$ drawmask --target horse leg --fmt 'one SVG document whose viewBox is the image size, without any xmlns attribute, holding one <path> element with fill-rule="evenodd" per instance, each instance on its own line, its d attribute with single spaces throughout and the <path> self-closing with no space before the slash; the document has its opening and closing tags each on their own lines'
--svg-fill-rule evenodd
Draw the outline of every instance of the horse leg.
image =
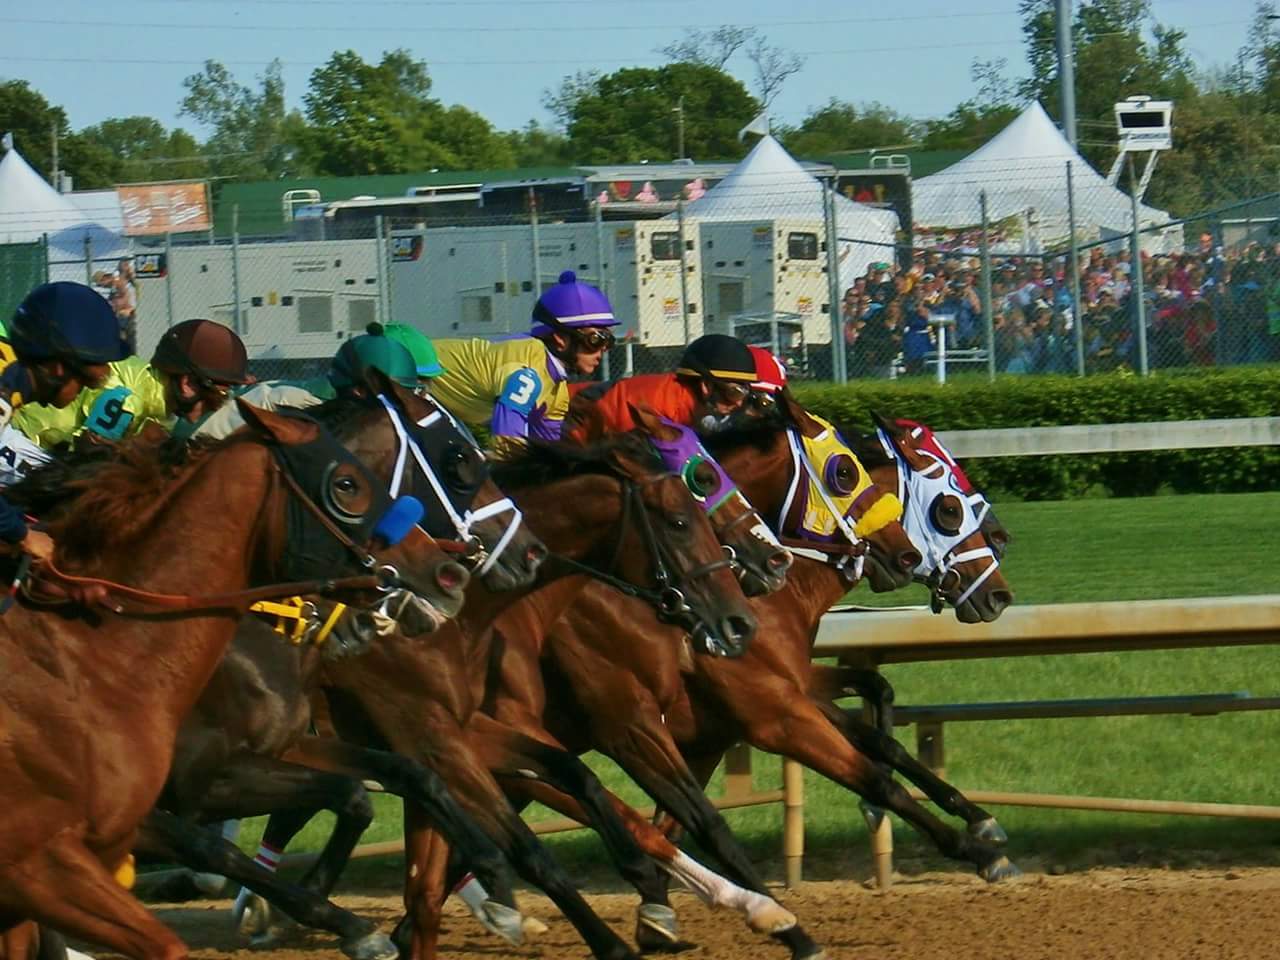
<svg viewBox="0 0 1280 960">
<path fill-rule="evenodd" d="M 432 770 L 413 760 L 392 752 L 369 749 L 342 740 L 305 735 L 286 752 L 286 757 L 307 767 L 341 773 L 351 777 L 378 782 L 384 790 L 419 807 L 429 824 L 441 832 L 481 877 L 488 889 L 512 903 L 514 899 L 506 861 L 491 839 L 457 802 L 442 779 Z M 500 919 L 500 925 L 519 922 L 519 916 L 505 917 L 499 904 L 494 904 L 492 912 L 487 905 L 484 912 Z"/>
<path fill-rule="evenodd" d="M 323 896 L 285 881 L 244 854 L 221 836 L 163 810 L 153 810 L 143 824 L 135 848 L 152 856 L 176 861 L 198 870 L 217 873 L 267 898 L 291 918 L 307 926 L 328 931 L 341 938 L 343 952 L 354 960 L 391 960 L 397 953 L 388 938 L 377 932 L 374 924 L 328 902 Z M 255 939 L 255 946 L 265 946 L 269 941 L 262 937 Z"/>
<path fill-rule="evenodd" d="M 1008 838 L 994 816 L 964 796 L 962 792 L 941 778 L 916 758 L 895 738 L 864 722 L 855 714 L 830 703 L 818 702 L 817 707 L 835 723 L 852 745 L 875 760 L 900 773 L 922 790 L 928 798 L 944 811 L 965 821 L 969 834 L 979 840 L 999 845 L 1005 844 Z"/>
<path fill-rule="evenodd" d="M 898 814 L 918 830 L 931 838 L 944 855 L 973 864 L 980 876 L 992 881 L 1012 876 L 1018 872 L 998 847 L 955 830 L 912 799 L 904 787 L 896 782 L 882 766 L 858 750 L 813 701 L 787 684 L 784 689 L 746 690 L 736 714 L 746 730 L 746 738 L 752 746 L 793 759 L 853 791 L 875 805 Z"/>
<path fill-rule="evenodd" d="M 393 934 L 404 960 L 432 960 L 436 957 L 443 904 L 446 897 L 445 875 L 448 865 L 449 845 L 442 835 L 430 826 L 420 806 L 405 801 L 404 806 L 405 853 L 404 901 L 406 912 Z"/>
<path fill-rule="evenodd" d="M 264 756 L 240 756 L 223 766 L 202 797 L 199 810 L 208 817 L 243 816 L 284 813 L 291 818 L 301 816 L 297 829 L 306 823 L 317 809 L 328 809 L 336 815 L 335 828 L 317 860 L 299 882 L 302 888 L 323 897 L 328 897 L 355 846 L 373 818 L 372 804 L 360 780 Z M 268 901 L 255 897 L 247 884 L 238 894 L 232 914 L 243 933 L 259 937 L 266 936 L 272 924 Z M 275 871 L 284 847 L 264 838 L 255 862 L 269 873 Z"/>
<path fill-rule="evenodd" d="M 80 839 L 68 830 L 59 834 L 25 860 L 5 866 L 0 873 L 0 902 L 6 911 L 11 911 L 71 936 L 98 944 L 136 960 L 185 960 L 188 948 L 159 920 L 119 884 L 97 856 L 83 845 Z"/>
</svg>

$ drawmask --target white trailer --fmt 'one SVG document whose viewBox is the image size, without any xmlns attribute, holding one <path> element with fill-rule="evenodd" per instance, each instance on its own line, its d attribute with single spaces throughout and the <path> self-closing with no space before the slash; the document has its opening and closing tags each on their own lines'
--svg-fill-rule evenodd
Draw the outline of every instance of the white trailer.
<svg viewBox="0 0 1280 960">
<path fill-rule="evenodd" d="M 702 332 L 698 302 L 699 290 L 696 244 L 690 243 L 683 256 L 689 302 L 688 332 L 682 317 L 681 256 L 679 232 L 669 221 L 642 221 L 539 224 L 535 231 L 532 225 L 453 227 L 398 234 L 393 237 L 392 298 L 398 320 L 412 323 L 433 337 L 496 336 L 527 331 L 536 299 L 565 270 L 573 270 L 581 280 L 604 288 L 620 321 L 619 336 L 631 335 L 638 344 L 650 347 L 679 346 Z"/>
<path fill-rule="evenodd" d="M 696 234 L 702 277 L 702 299 L 705 305 L 704 321 L 707 332 L 731 334 L 744 319 L 783 317 L 803 324 L 803 341 L 811 345 L 831 342 L 830 291 L 822 221 L 787 219 L 736 220 L 721 222 L 702 220 L 686 223 L 686 235 Z"/>
<path fill-rule="evenodd" d="M 165 251 L 151 250 L 134 255 L 139 287 L 138 351 L 147 357 L 162 334 L 172 324 L 194 317 L 209 318 L 239 330 L 251 359 L 296 360 L 330 358 L 347 337 L 363 332 L 368 322 L 384 322 L 390 311 L 381 285 L 377 241 L 361 240 L 172 246 Z"/>
</svg>

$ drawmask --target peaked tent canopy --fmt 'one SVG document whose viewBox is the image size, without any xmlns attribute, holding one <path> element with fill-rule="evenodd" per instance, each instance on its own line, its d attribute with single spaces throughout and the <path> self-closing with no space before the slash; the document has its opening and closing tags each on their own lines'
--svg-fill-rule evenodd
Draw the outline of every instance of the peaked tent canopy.
<svg viewBox="0 0 1280 960">
<path fill-rule="evenodd" d="M 119 256 L 125 249 L 125 243 L 119 235 L 86 218 L 86 214 L 70 199 L 52 188 L 21 156 L 16 149 L 9 149 L 0 160 L 0 243 L 33 242 L 48 234 L 51 253 L 61 257 L 83 258 L 85 237 L 89 237 L 95 259 Z"/>
<path fill-rule="evenodd" d="M 1106 181 L 1073 149 L 1040 104 L 1035 101 L 995 137 L 961 161 L 913 183 L 912 202 L 917 235 L 931 233 L 932 229 L 957 230 L 981 224 L 980 193 L 986 191 L 989 221 L 1004 236 L 992 246 L 999 252 L 1037 252 L 1070 236 L 1066 163 L 1070 160 L 1078 242 L 1122 234 L 1132 230 L 1131 197 Z M 1138 205 L 1141 226 L 1154 226 L 1170 221 L 1166 212 L 1142 204 Z M 1165 241 L 1158 233 L 1144 237 L 1143 247 L 1165 247 Z"/>
<path fill-rule="evenodd" d="M 824 220 L 824 189 L 820 181 L 804 169 L 772 135 L 763 137 L 743 160 L 719 183 L 699 198 L 685 205 L 685 219 L 712 222 L 782 219 L 806 221 L 821 224 Z M 894 212 L 854 202 L 838 194 L 835 198 L 835 217 L 839 241 L 838 252 L 841 289 L 847 289 L 856 277 L 864 275 L 869 263 L 893 260 L 898 218 Z"/>
</svg>

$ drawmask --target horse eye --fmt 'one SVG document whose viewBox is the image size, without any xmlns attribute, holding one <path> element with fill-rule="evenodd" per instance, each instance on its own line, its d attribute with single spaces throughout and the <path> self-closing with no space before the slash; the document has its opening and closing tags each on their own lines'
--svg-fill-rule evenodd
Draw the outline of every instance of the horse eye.
<svg viewBox="0 0 1280 960">
<path fill-rule="evenodd" d="M 668 523 L 671 528 L 677 531 L 684 531 L 688 529 L 689 525 L 688 521 L 683 516 L 673 515 L 668 518 Z"/>
<path fill-rule="evenodd" d="M 339 476 L 335 481 L 335 486 L 338 491 L 345 494 L 353 494 L 357 491 L 358 487 L 354 479 L 349 476 Z"/>
</svg>

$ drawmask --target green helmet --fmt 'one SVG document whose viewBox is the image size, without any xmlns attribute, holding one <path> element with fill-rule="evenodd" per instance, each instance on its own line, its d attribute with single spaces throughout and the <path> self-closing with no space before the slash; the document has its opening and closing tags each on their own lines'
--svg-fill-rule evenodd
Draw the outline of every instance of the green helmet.
<svg viewBox="0 0 1280 960">
<path fill-rule="evenodd" d="M 331 362 L 327 376 L 334 389 L 340 392 L 362 385 L 368 368 L 376 368 L 401 386 L 412 389 L 418 385 L 416 367 L 413 357 L 406 348 L 399 343 L 379 333 L 359 336 L 346 340 Z"/>
<path fill-rule="evenodd" d="M 422 378 L 430 378 L 440 376 L 448 372 L 440 363 L 433 342 L 424 334 L 410 325 L 393 323 L 380 328 L 375 324 L 369 324 L 368 332 L 372 335 L 377 327 L 388 338 L 402 344 L 411 354 L 415 362 L 418 376 Z"/>
</svg>

